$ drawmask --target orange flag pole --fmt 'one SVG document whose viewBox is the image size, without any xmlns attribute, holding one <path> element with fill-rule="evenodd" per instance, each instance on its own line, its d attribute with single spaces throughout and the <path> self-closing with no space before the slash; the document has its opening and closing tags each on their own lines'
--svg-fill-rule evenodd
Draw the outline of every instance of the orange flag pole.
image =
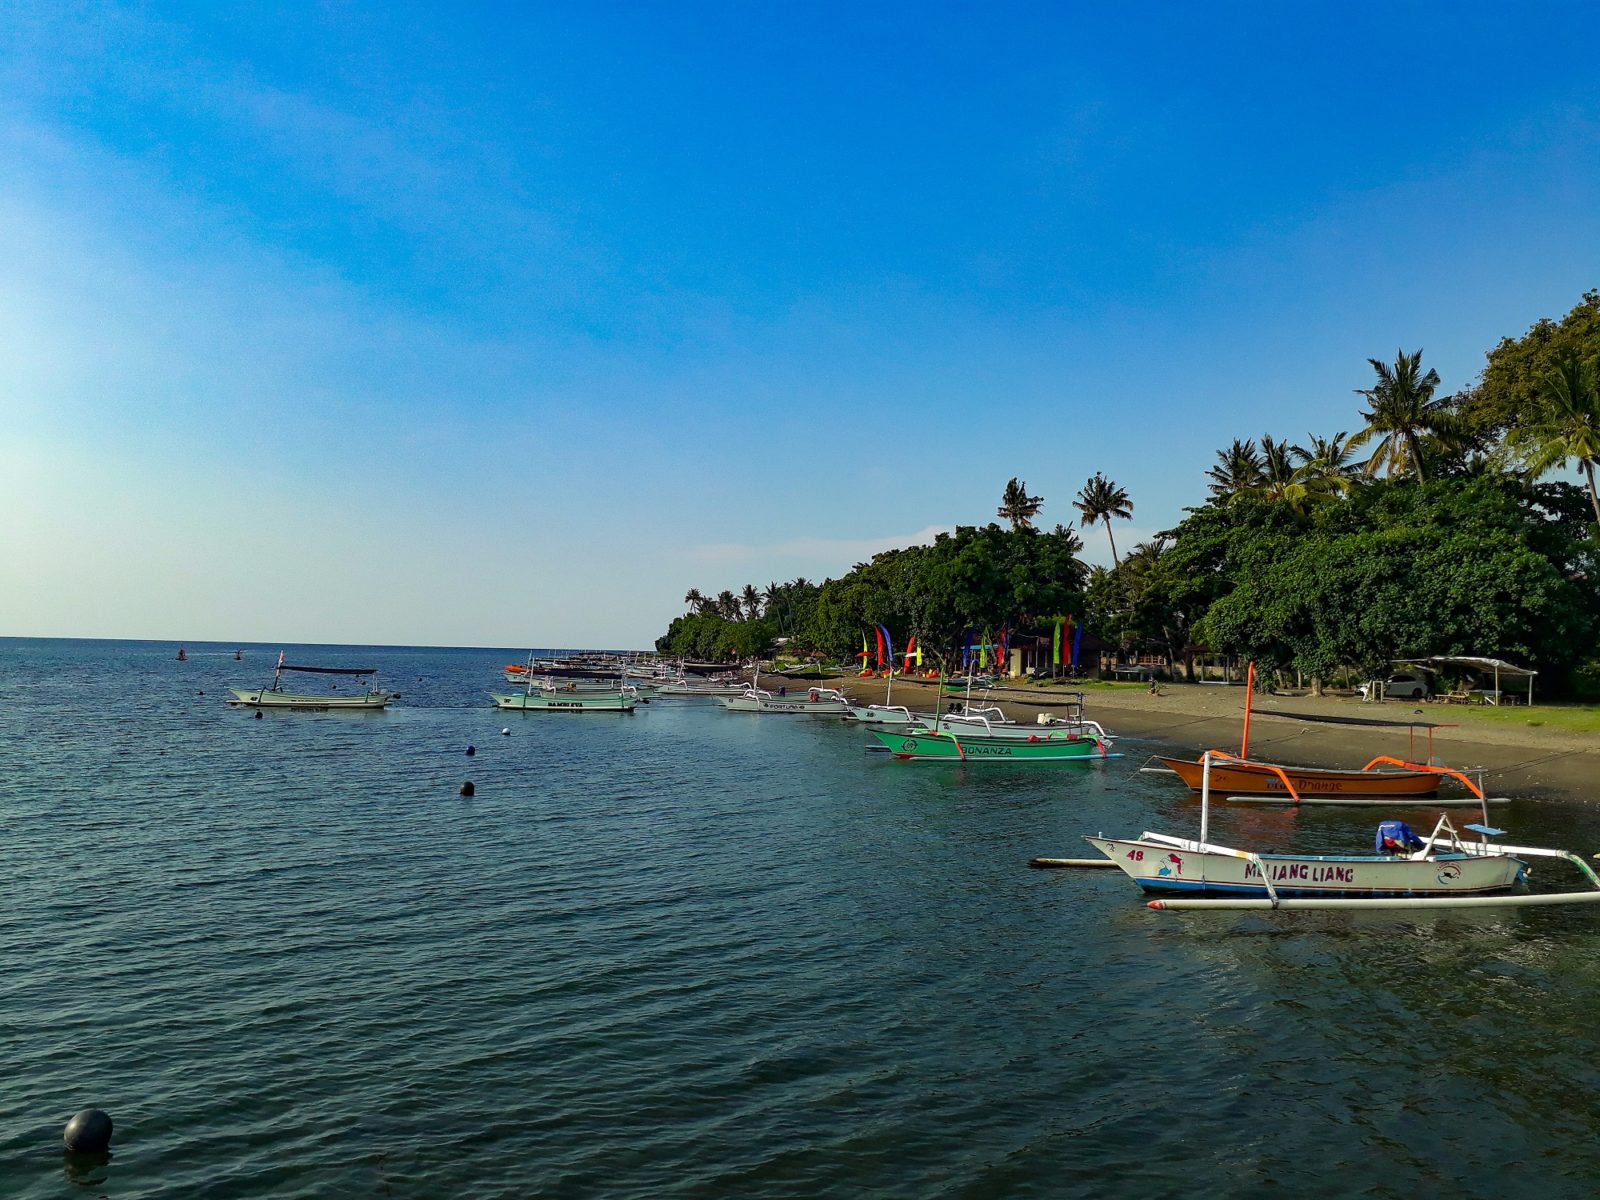
<svg viewBox="0 0 1600 1200">
<path fill-rule="evenodd" d="M 1247 674 L 1247 690 L 1242 740 L 1241 745 L 1240 758 L 1248 758 L 1248 744 L 1253 691 L 1254 664 L 1252 660 L 1248 665 Z"/>
</svg>

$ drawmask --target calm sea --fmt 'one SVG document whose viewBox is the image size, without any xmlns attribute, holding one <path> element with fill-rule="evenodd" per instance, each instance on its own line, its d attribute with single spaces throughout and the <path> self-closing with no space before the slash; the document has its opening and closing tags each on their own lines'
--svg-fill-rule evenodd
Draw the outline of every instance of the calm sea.
<svg viewBox="0 0 1600 1200">
<path fill-rule="evenodd" d="M 377 668 L 405 698 L 387 714 L 252 714 L 226 707 L 224 686 L 264 683 L 279 646 L 191 646 L 184 664 L 171 644 L 7 640 L 0 651 L 0 1197 L 625 1197 L 1586 1196 L 1600 1188 L 1600 913 L 1593 908 L 1433 914 L 1162 914 L 1146 910 L 1121 875 L 1028 871 L 1030 856 L 1078 854 L 1083 832 L 1192 831 L 1197 807 L 1170 777 L 1137 773 L 1149 744 L 1102 766 L 953 767 L 868 756 L 861 730 L 808 718 L 725 714 L 715 706 L 657 701 L 633 715 L 497 714 L 485 697 L 518 649 L 315 648 L 290 657 Z M 1325 850 L 1366 847 L 1380 812 L 1224 813 L 1215 834 Z M 1600 820 L 1588 807 L 1517 805 L 1498 812 L 1522 840 L 1600 850 Z M 114 1156 L 104 1165 L 63 1163 L 61 1126 L 91 1104 L 115 1117 Z"/>
</svg>

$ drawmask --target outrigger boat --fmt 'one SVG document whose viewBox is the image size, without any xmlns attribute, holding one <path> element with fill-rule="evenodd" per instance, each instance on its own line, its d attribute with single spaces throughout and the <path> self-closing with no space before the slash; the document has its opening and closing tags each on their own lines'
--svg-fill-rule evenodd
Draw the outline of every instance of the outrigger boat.
<svg viewBox="0 0 1600 1200">
<path fill-rule="evenodd" d="M 615 694 L 626 688 L 631 688 L 642 702 L 656 694 L 656 687 L 625 682 L 621 677 L 612 680 L 596 679 L 566 679 L 526 677 L 515 681 L 532 690 L 552 695 L 570 696 L 575 693 L 584 694 Z"/>
<path fill-rule="evenodd" d="M 1492 842 L 1504 832 L 1488 825 L 1487 798 L 1464 774 L 1444 766 L 1427 769 L 1462 782 L 1484 805 L 1484 821 L 1463 826 L 1480 840 L 1465 840 L 1443 812 L 1429 837 L 1420 839 L 1401 821 L 1383 821 L 1379 826 L 1373 855 L 1311 855 L 1265 854 L 1211 843 L 1207 840 L 1212 766 L 1238 760 L 1224 751 L 1210 750 L 1202 755 L 1201 823 L 1198 839 L 1189 840 L 1147 831 L 1132 840 L 1087 835 L 1085 839 L 1146 892 L 1179 896 L 1152 900 L 1150 908 L 1236 908 L 1449 907 L 1600 902 L 1600 879 L 1582 858 L 1567 851 Z M 1575 865 L 1596 890 L 1580 892 L 1508 895 L 1525 876 L 1528 857 L 1563 858 Z M 1099 860 L 1065 860 L 1069 865 L 1100 865 Z"/>
<path fill-rule="evenodd" d="M 807 714 L 821 716 L 849 716 L 850 702 L 838 689 L 818 687 L 809 688 L 805 695 L 780 695 L 752 686 L 744 690 L 740 695 L 724 697 L 720 702 L 726 711 L 772 714 Z"/>
<path fill-rule="evenodd" d="M 227 704 L 257 708 L 281 708 L 308 711 L 349 710 L 381 710 L 392 700 L 400 698 L 400 693 L 387 691 L 368 686 L 362 695 L 287 692 L 282 690 L 281 677 L 284 672 L 347 676 L 362 678 L 375 676 L 377 668 L 340 668 L 284 664 L 284 654 L 280 652 L 272 683 L 267 687 L 252 689 L 229 688 L 232 697 Z"/>
<path fill-rule="evenodd" d="M 632 712 L 641 701 L 637 691 L 631 687 L 601 692 L 549 692 L 531 687 L 521 694 L 490 694 L 496 709 L 526 711 L 616 712 Z"/>
<path fill-rule="evenodd" d="M 1384 755 L 1375 757 L 1359 770 L 1298 767 L 1250 758 L 1248 753 L 1252 707 L 1254 662 L 1247 670 L 1243 729 L 1239 754 L 1209 761 L 1211 789 L 1230 796 L 1281 796 L 1296 804 L 1304 797 L 1426 797 L 1436 795 L 1446 774 L 1430 766 Z M 1173 772 L 1194 792 L 1202 791 L 1205 764 L 1201 761 L 1157 756 L 1157 760 Z M 1429 763 L 1433 759 L 1430 726 Z"/>
<path fill-rule="evenodd" d="M 1085 762 L 1120 756 L 1110 750 L 1111 739 L 1096 722 L 1085 722 L 1076 728 L 1041 727 L 1037 732 L 1023 725 L 1000 732 L 986 724 L 972 731 L 916 726 L 906 729 L 872 729 L 873 737 L 896 758 L 915 761 L 1036 762 L 1070 761 Z"/>
<path fill-rule="evenodd" d="M 497 709 L 527 711 L 618 712 L 630 712 L 645 699 L 638 688 L 625 682 L 620 676 L 616 681 L 566 679 L 559 682 L 552 678 L 537 679 L 533 672 L 534 657 L 530 652 L 527 665 L 520 675 L 525 688 L 521 694 L 489 693 Z"/>
<path fill-rule="evenodd" d="M 662 683 L 656 687 L 657 695 L 664 698 L 684 698 L 707 697 L 717 698 L 742 695 L 751 685 L 742 682 L 724 683 L 707 682 L 703 683 L 680 678 L 674 681 Z"/>
<path fill-rule="evenodd" d="M 1439 773 L 1416 766 L 1408 766 L 1388 756 L 1379 756 L 1359 770 L 1305 768 L 1248 759 L 1212 763 L 1211 787 L 1224 794 L 1285 796 L 1295 800 L 1300 796 L 1435 796 L 1442 782 Z M 1157 760 L 1174 772 L 1194 793 L 1202 790 L 1203 762 L 1157 756 Z"/>
</svg>

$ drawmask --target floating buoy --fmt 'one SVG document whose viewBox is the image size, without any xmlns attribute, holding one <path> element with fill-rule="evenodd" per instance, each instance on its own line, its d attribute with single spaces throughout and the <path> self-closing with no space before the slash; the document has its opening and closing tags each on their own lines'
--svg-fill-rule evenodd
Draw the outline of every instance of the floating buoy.
<svg viewBox="0 0 1600 1200">
<path fill-rule="evenodd" d="M 463 797 L 471 797 L 475 795 L 475 787 L 472 781 L 469 780 L 462 783 L 458 793 Z"/>
<path fill-rule="evenodd" d="M 469 744 L 465 750 L 465 754 L 470 757 L 476 755 L 476 749 L 474 745 Z"/>
<path fill-rule="evenodd" d="M 263 714 L 258 708 L 254 713 L 254 719 L 263 719 Z"/>
<path fill-rule="evenodd" d="M 67 1150 L 76 1153 L 104 1153 L 108 1150 L 113 1130 L 113 1122 L 109 1115 L 102 1110 L 91 1108 L 78 1112 L 67 1124 L 64 1131 L 64 1144 Z"/>
<path fill-rule="evenodd" d="M 501 733 L 502 736 L 510 736 L 510 731 L 508 727 L 502 728 Z"/>
</svg>

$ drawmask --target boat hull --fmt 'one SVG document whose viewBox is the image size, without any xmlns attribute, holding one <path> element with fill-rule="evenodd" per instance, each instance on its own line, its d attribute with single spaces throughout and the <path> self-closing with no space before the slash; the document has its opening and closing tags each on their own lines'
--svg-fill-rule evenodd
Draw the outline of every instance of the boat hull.
<svg viewBox="0 0 1600 1200">
<path fill-rule="evenodd" d="M 276 692 L 269 688 L 255 689 L 228 688 L 233 697 L 226 702 L 231 705 L 259 708 L 278 708 L 311 711 L 346 710 L 382 710 L 395 695 L 390 692 L 369 692 L 359 696 L 345 696 Z"/>
<path fill-rule="evenodd" d="M 906 760 L 964 762 L 1088 762 L 1112 756 L 1106 743 L 1091 737 L 1066 734 L 1035 734 L 1032 740 L 1005 738 L 983 738 L 915 730 L 871 730 L 873 735 L 894 757 Z"/>
<path fill-rule="evenodd" d="M 1329 770 L 1283 766 L 1278 767 L 1288 777 L 1296 792 L 1307 795 L 1392 796 L 1437 794 L 1442 777 L 1432 772 L 1404 771 Z M 1287 795 L 1283 780 L 1266 764 L 1231 761 L 1212 763 L 1210 784 L 1213 794 Z M 1192 791 L 1201 791 L 1203 770 L 1201 762 L 1159 757 L 1161 762 L 1174 771 Z"/>
<path fill-rule="evenodd" d="M 851 705 L 849 715 L 855 720 L 870 724 L 903 726 L 912 724 L 919 719 L 905 709 L 874 705 L 863 706 Z"/>
<path fill-rule="evenodd" d="M 749 685 L 741 684 L 694 684 L 673 682 L 660 685 L 654 690 L 661 698 L 697 698 L 701 697 L 716 698 L 742 695 Z"/>
<path fill-rule="evenodd" d="M 1525 865 L 1508 854 L 1482 855 L 1443 853 L 1424 859 L 1371 856 L 1258 855 L 1278 897 L 1377 897 L 1472 895 L 1507 891 L 1517 882 Z M 1260 869 L 1240 852 L 1224 853 L 1217 848 L 1202 850 L 1160 841 L 1087 836 L 1087 840 L 1145 891 L 1194 895 L 1268 897 Z"/>
<path fill-rule="evenodd" d="M 725 697 L 721 700 L 723 708 L 729 711 L 771 714 L 804 714 L 845 717 L 849 715 L 850 707 L 847 703 L 830 700 L 808 701 L 805 697 L 761 699 L 753 699 L 742 695 Z"/>
<path fill-rule="evenodd" d="M 535 691 L 527 694 L 490 694 L 497 709 L 521 711 L 598 712 L 632 712 L 639 702 L 638 698 L 617 693 L 544 693 Z"/>
</svg>

